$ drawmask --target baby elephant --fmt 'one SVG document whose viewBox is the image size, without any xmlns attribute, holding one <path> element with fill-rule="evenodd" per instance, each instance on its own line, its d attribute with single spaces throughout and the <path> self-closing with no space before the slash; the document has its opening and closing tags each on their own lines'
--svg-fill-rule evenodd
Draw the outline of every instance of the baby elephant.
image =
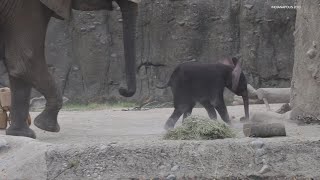
<svg viewBox="0 0 320 180">
<path fill-rule="evenodd" d="M 247 86 L 247 81 L 241 69 L 241 62 L 236 58 L 230 59 L 228 58 L 218 63 L 207 64 L 196 62 L 189 62 L 178 65 L 173 72 L 167 84 L 161 87 L 157 86 L 157 88 L 163 89 L 169 87 L 171 87 L 174 99 L 174 111 L 164 126 L 166 130 L 173 128 L 181 115 L 183 114 L 183 119 L 190 115 L 194 106 L 198 102 L 205 107 L 208 114 L 211 119 L 216 119 L 217 115 L 215 109 L 217 110 L 223 120 L 227 123 L 231 123 L 223 97 L 224 90 L 225 86 L 237 95 L 242 96 L 244 103 L 245 118 L 249 120 L 249 110 Z"/>
</svg>

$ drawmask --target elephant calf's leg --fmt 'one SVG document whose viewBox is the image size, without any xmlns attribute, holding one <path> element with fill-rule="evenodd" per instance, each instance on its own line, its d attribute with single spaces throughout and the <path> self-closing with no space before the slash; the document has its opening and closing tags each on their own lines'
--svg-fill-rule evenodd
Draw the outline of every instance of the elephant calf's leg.
<svg viewBox="0 0 320 180">
<path fill-rule="evenodd" d="M 208 101 L 204 101 L 206 102 L 201 102 L 201 105 L 205 108 L 207 112 L 209 117 L 211 118 L 209 119 L 217 119 L 217 115 L 214 107 L 215 106 L 211 105 L 212 104 Z"/>
<path fill-rule="evenodd" d="M 9 75 L 10 84 L 11 88 L 12 102 L 10 110 L 11 123 L 10 127 L 6 130 L 6 134 L 8 135 L 19 136 L 24 136 L 32 138 L 36 138 L 34 131 L 30 129 L 26 121 L 25 121 L 28 116 L 29 110 L 29 102 L 31 90 L 31 85 L 27 83 L 21 79 L 10 76 Z"/>
<path fill-rule="evenodd" d="M 231 124 L 231 123 L 227 109 L 225 104 L 222 97 L 216 107 L 216 108 L 221 117 L 223 121 L 229 124 Z"/>
<path fill-rule="evenodd" d="M 192 113 L 192 111 L 195 105 L 195 103 L 194 103 L 190 104 L 190 105 L 183 114 L 183 118 L 182 122 L 184 122 L 185 118 L 189 117 Z"/>
<path fill-rule="evenodd" d="M 167 130 L 174 128 L 174 124 L 175 125 L 177 121 L 180 117 L 182 114 L 182 112 L 180 110 L 176 109 L 175 109 L 171 116 L 169 118 L 166 122 L 164 127 L 166 131 Z"/>
</svg>

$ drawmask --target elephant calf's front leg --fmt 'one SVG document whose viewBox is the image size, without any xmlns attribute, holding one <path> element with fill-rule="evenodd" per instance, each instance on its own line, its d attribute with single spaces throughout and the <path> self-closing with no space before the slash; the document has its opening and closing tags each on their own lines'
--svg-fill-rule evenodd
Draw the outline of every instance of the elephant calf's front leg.
<svg viewBox="0 0 320 180">
<path fill-rule="evenodd" d="M 229 124 L 231 124 L 231 123 L 227 109 L 223 100 L 216 106 L 216 108 L 221 117 L 223 121 Z"/>
</svg>

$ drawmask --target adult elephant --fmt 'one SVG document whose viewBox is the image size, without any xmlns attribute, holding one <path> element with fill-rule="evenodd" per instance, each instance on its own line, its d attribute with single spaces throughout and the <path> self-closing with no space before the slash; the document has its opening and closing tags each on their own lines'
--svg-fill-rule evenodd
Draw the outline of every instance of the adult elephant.
<svg viewBox="0 0 320 180">
<path fill-rule="evenodd" d="M 52 16 L 67 20 L 70 16 L 71 9 L 88 11 L 105 9 L 112 10 L 112 0 L 0 0 L 0 47 L 4 46 L 5 63 L 9 76 L 10 86 L 12 94 L 11 115 L 12 124 L 6 131 L 6 135 L 23 136 L 34 138 L 36 137 L 34 131 L 30 129 L 25 121 L 28 115 L 31 90 L 32 87 L 36 89 L 43 94 L 47 101 L 45 109 L 35 118 L 34 123 L 37 127 L 46 131 L 55 132 L 59 132 L 60 128 L 57 120 L 57 116 L 62 104 L 62 97 L 61 93 L 57 88 L 55 81 L 49 72 L 46 64 L 44 52 L 45 37 L 49 20 Z M 135 63 L 135 38 L 137 10 L 137 0 L 114 0 L 119 6 L 122 12 L 123 24 L 123 36 L 125 60 L 125 67 L 127 84 L 127 88 L 120 88 L 119 93 L 126 97 L 133 96 L 136 90 Z"/>
</svg>

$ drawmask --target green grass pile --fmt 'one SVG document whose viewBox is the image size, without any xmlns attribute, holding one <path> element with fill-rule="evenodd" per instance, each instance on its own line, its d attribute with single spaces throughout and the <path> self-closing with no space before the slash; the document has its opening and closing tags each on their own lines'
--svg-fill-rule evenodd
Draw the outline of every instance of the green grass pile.
<svg viewBox="0 0 320 180">
<path fill-rule="evenodd" d="M 226 124 L 218 122 L 218 121 L 207 118 L 200 116 L 189 116 L 189 117 L 185 119 L 181 126 L 177 127 L 174 129 L 170 130 L 165 134 L 164 139 L 167 140 L 209 140 L 218 139 L 231 138 L 235 137 L 235 135 L 231 129 Z"/>
</svg>

